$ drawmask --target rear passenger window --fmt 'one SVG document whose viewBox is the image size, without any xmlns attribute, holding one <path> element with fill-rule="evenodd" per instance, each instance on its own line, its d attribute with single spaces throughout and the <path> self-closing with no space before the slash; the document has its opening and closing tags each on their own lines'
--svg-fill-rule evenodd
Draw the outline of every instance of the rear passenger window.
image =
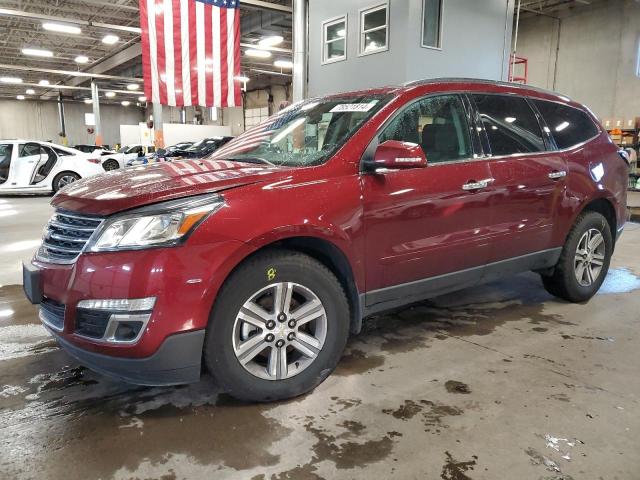
<svg viewBox="0 0 640 480">
<path fill-rule="evenodd" d="M 468 125 L 466 121 L 464 109 L 461 99 L 456 95 L 444 95 L 424 98 L 412 104 L 395 117 L 379 136 L 380 143 L 390 140 L 397 140 L 421 145 L 429 163 L 434 163 L 471 158 L 471 146 Z"/>
<path fill-rule="evenodd" d="M 544 151 L 545 147 L 543 135 L 536 117 L 532 109 L 524 98 L 498 95 L 473 95 L 488 138 L 493 156 L 497 156 Z"/>
<path fill-rule="evenodd" d="M 594 137 L 598 134 L 598 129 L 590 117 L 584 112 L 578 109 L 557 103 L 539 100 L 533 100 L 536 106 L 545 120 L 552 134 L 559 149 L 566 149 L 575 146 L 588 140 Z"/>
</svg>

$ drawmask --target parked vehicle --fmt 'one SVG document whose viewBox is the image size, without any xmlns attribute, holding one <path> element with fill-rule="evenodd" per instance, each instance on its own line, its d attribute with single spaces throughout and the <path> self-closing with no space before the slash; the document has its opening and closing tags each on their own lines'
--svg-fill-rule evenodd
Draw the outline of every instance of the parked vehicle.
<svg viewBox="0 0 640 480">
<path fill-rule="evenodd" d="M 109 171 L 118 169 L 119 168 L 124 168 L 130 160 L 134 160 L 139 158 L 143 158 L 147 155 L 155 152 L 155 147 L 138 144 L 121 147 L 117 152 L 116 152 L 105 155 L 103 159 L 105 170 Z"/>
<path fill-rule="evenodd" d="M 81 182 L 59 193 L 51 202 L 56 209 L 35 259 L 24 267 L 25 291 L 32 302 L 40 304 L 40 318 L 62 347 L 87 366 L 114 377 L 144 385 L 174 384 L 198 381 L 203 364 L 230 394 L 243 399 L 263 401 L 294 397 L 318 386 L 337 365 L 350 333 L 358 333 L 364 316 L 520 272 L 537 271 L 547 291 L 570 302 L 586 302 L 597 292 L 607 273 L 615 244 L 624 227 L 628 166 L 603 128 L 585 107 L 562 96 L 520 85 L 461 79 L 428 81 L 308 100 L 294 105 L 243 134 L 205 160 L 160 163 Z"/>
<path fill-rule="evenodd" d="M 185 158 L 204 158 L 210 155 L 233 139 L 233 137 L 219 137 L 207 138 L 200 141 L 196 142 L 185 148 L 176 148 L 171 151 L 167 150 L 166 158 L 174 158 L 178 157 Z"/>
<path fill-rule="evenodd" d="M 108 145 L 100 145 L 102 146 L 94 145 L 74 145 L 73 148 L 80 151 L 84 153 L 101 155 L 106 154 L 115 153 L 117 152 L 112 151 Z"/>
<path fill-rule="evenodd" d="M 65 186 L 75 181 L 104 171 L 99 157 L 88 155 L 79 151 L 47 142 L 42 142 L 30 140 L 0 140 L 0 194 L 45 193 L 56 192 Z"/>
</svg>

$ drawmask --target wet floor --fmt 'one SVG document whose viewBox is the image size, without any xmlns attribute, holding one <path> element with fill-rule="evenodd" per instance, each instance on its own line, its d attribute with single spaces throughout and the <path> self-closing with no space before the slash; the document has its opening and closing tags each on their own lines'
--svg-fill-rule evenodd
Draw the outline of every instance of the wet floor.
<svg viewBox="0 0 640 480">
<path fill-rule="evenodd" d="M 407 478 L 457 480 L 476 479 L 637 479 L 640 468 L 640 378 L 638 374 L 640 275 L 640 226 L 630 224 L 618 247 L 612 271 L 601 293 L 586 305 L 571 305 L 549 297 L 534 274 L 521 275 L 367 319 L 362 335 L 352 338 L 336 372 L 311 394 L 291 401 L 264 405 L 242 404 L 224 395 L 209 377 L 189 387 L 144 388 L 111 381 L 79 366 L 51 341 L 37 321 L 35 309 L 24 300 L 19 286 L 5 282 L 0 288 L 0 479 L 165 479 L 198 478 L 232 479 Z"/>
</svg>

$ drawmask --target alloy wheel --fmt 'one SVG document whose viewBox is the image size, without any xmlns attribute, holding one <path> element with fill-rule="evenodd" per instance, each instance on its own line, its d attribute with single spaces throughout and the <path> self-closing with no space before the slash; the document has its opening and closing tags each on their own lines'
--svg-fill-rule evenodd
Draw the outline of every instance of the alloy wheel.
<svg viewBox="0 0 640 480">
<path fill-rule="evenodd" d="M 580 285 L 586 287 L 590 286 L 597 280 L 600 275 L 604 265 L 606 250 L 606 246 L 604 238 L 602 234 L 599 230 L 592 228 L 583 234 L 579 240 L 576 252 L 574 264 L 575 275 L 577 280 Z"/>
<path fill-rule="evenodd" d="M 244 369 L 256 377 L 267 380 L 284 380 L 297 375 L 313 363 L 323 348 L 327 332 L 327 318 L 324 306 L 316 294 L 306 287 L 296 283 L 283 282 L 272 284 L 253 294 L 242 306 L 236 317 L 232 334 L 233 348 L 237 359 Z"/>
<path fill-rule="evenodd" d="M 76 178 L 72 175 L 63 175 L 58 181 L 58 189 L 60 189 L 76 181 Z"/>
</svg>

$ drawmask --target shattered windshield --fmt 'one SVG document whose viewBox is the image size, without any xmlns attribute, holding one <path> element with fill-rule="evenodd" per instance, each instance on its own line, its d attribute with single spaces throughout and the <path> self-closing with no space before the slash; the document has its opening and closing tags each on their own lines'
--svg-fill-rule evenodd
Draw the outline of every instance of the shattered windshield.
<svg viewBox="0 0 640 480">
<path fill-rule="evenodd" d="M 339 148 L 370 118 L 390 100 L 390 95 L 368 95 L 346 96 L 309 100 L 293 105 L 268 119 L 236 138 L 214 153 L 210 158 L 222 160 L 242 161 L 280 166 L 292 166 L 302 167 L 322 164 Z"/>
</svg>

